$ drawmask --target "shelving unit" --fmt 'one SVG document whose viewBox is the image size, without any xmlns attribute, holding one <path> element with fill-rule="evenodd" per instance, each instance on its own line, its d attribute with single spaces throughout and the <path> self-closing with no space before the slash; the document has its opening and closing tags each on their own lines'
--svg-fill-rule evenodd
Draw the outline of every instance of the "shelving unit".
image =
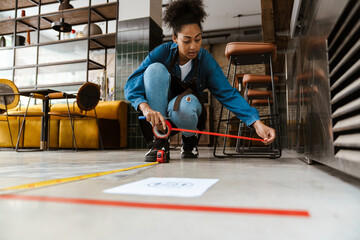
<svg viewBox="0 0 360 240">
<path fill-rule="evenodd" d="M 1 0 L 0 11 L 4 11 L 13 10 L 16 8 L 16 0 Z M 18 2 L 18 9 L 32 7 L 38 5 L 39 5 L 40 0 L 17 0 Z M 41 0 L 41 3 L 42 5 L 54 3 L 58 2 L 58 0 Z"/>
<path fill-rule="evenodd" d="M 117 31 L 118 7 L 118 1 L 109 2 L 97 5 L 92 5 L 90 0 L 89 1 L 89 6 L 41 14 L 41 6 L 48 4 L 60 3 L 56 0 L 1 0 L 0 5 L 0 11 L 15 11 L 15 18 L 10 19 L 0 20 L 0 36 L 11 35 L 14 40 L 20 34 L 29 32 L 36 33 L 36 41 L 27 46 L 15 46 L 15 40 L 12 41 L 12 46 L 0 47 L 0 59 L 3 53 L 8 54 L 9 50 L 13 50 L 13 64 L 6 65 L 5 67 L 0 66 L 0 71 L 12 71 L 12 78 L 15 82 L 15 71 L 19 69 L 35 69 L 36 74 L 35 79 L 35 88 L 41 88 L 45 84 L 38 84 L 39 68 L 64 65 L 68 66 L 74 64 L 82 63 L 86 64 L 86 78 L 82 81 L 73 80 L 80 85 L 89 80 L 89 71 L 102 69 L 107 70 L 107 50 L 116 47 L 116 33 L 108 33 L 108 21 L 116 20 L 116 29 Z M 105 34 L 87 36 L 71 39 L 61 39 L 59 33 L 58 40 L 45 41 L 41 41 L 40 34 L 41 31 L 51 29 L 52 22 L 59 21 L 60 17 L 64 18 L 66 22 L 73 26 L 94 23 L 105 22 Z M 52 47 L 49 45 L 56 45 L 69 46 L 73 44 L 83 45 L 86 41 L 86 49 L 87 53 L 79 59 L 74 53 L 74 60 L 60 61 L 52 61 L 45 63 L 39 61 L 40 51 L 42 49 Z M 19 65 L 16 61 L 16 57 L 17 52 L 26 51 L 26 48 L 31 48 L 36 47 L 36 62 L 32 64 Z M 90 59 L 90 51 L 105 49 L 104 65 Z M 22 17 L 18 17 L 18 10 L 29 7 L 38 7 L 38 15 Z M 46 84 L 47 87 L 53 87 L 64 86 L 64 83 Z M 23 88 L 28 88 L 32 86 L 26 86 Z M 117 73 L 114 70 L 114 75 Z M 73 83 L 68 85 L 75 85 Z M 2 50 L 8 50 L 7 52 Z"/>
<path fill-rule="evenodd" d="M 37 16 L 21 17 L 19 18 L 0 21 L 1 26 L 0 31 L 0 35 L 5 35 L 14 33 L 14 25 L 16 21 L 18 24 L 17 29 L 17 33 L 21 33 L 30 30 L 38 30 L 38 20 L 40 17 L 40 30 L 51 29 L 51 25 L 53 21 L 58 21 L 61 16 L 66 19 L 66 22 L 72 25 L 88 24 L 89 12 L 91 12 L 90 16 L 91 20 L 91 23 L 113 20 L 117 19 L 117 2 L 112 2 L 105 4 L 97 5 L 89 7 L 76 8 L 72 9 L 43 14 Z"/>
</svg>

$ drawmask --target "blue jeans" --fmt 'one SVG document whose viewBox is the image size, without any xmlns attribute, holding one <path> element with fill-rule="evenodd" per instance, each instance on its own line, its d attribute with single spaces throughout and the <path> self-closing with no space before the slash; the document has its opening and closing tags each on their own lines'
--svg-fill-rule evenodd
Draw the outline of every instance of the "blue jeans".
<svg viewBox="0 0 360 240">
<path fill-rule="evenodd" d="M 188 129 L 192 130 L 196 130 L 198 119 L 201 113 L 202 109 L 201 105 L 197 97 L 192 94 L 188 94 L 181 99 L 178 111 L 173 111 L 174 104 L 177 97 L 175 97 L 169 101 L 168 98 L 169 94 L 169 90 L 171 79 L 170 74 L 167 69 L 163 64 L 159 63 L 153 63 L 146 68 L 144 75 L 145 97 L 148 102 L 149 106 L 154 110 L 160 112 L 166 119 L 167 117 L 179 128 Z M 194 135 L 194 133 L 184 132 L 183 133 L 184 136 L 189 137 Z"/>
</svg>

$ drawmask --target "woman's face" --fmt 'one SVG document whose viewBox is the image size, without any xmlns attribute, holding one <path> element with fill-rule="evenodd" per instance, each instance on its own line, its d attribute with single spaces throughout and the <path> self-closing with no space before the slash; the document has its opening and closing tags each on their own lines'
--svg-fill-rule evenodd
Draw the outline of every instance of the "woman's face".
<svg viewBox="0 0 360 240">
<path fill-rule="evenodd" d="M 173 35 L 173 41 L 178 44 L 179 56 L 179 62 L 181 66 L 190 60 L 196 58 L 199 51 L 201 47 L 202 41 L 202 33 L 200 28 L 198 24 L 187 24 L 186 26 L 185 24 L 177 34 L 177 36 Z"/>
</svg>

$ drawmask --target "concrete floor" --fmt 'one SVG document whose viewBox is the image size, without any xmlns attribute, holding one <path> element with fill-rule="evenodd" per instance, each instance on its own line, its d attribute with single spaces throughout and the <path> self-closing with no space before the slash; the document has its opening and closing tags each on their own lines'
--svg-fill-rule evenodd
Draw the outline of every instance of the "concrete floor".
<svg viewBox="0 0 360 240">
<path fill-rule="evenodd" d="M 196 160 L 180 160 L 179 151 L 171 151 L 172 161 L 168 164 L 162 164 L 71 183 L 13 193 L 9 195 L 0 194 L 0 240 L 39 239 L 87 239 L 142 239 L 146 240 L 175 239 L 316 239 L 336 240 L 360 239 L 360 180 L 341 174 L 322 165 L 307 165 L 288 153 L 284 153 L 282 159 L 213 159 L 211 149 L 203 148 L 200 152 L 200 158 Z M 19 153 L 8 151 L 0 151 L 0 188 L 46 180 L 74 176 L 123 168 L 143 164 L 144 150 L 122 150 L 120 151 L 56 151 Z M 149 177 L 219 178 L 218 182 L 201 197 L 190 198 L 105 194 L 103 190 Z M 222 207 L 236 209 L 252 209 L 252 212 L 225 212 L 161 209 L 150 207 L 126 207 L 121 205 L 124 201 L 133 202 L 195 206 Z M 309 216 L 266 214 L 260 209 L 281 210 L 299 210 L 308 212 Z"/>
</svg>

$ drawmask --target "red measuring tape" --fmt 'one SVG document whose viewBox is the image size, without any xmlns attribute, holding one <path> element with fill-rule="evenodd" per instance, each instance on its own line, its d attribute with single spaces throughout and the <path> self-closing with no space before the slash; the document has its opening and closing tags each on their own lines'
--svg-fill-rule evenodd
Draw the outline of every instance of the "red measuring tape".
<svg viewBox="0 0 360 240">
<path fill-rule="evenodd" d="M 167 130 L 166 134 L 162 132 L 157 129 L 157 126 L 153 126 L 153 132 L 156 137 L 161 138 L 165 138 L 169 136 L 171 132 L 171 131 L 188 132 L 202 134 L 217 136 L 235 138 L 247 140 L 257 141 L 264 142 L 264 140 L 262 139 L 246 137 L 240 136 L 232 135 L 217 133 L 203 131 L 191 130 L 187 129 L 173 128 L 170 123 L 170 122 L 166 120 Z M 147 119 L 143 116 L 142 116 L 138 118 L 141 119 Z"/>
</svg>

